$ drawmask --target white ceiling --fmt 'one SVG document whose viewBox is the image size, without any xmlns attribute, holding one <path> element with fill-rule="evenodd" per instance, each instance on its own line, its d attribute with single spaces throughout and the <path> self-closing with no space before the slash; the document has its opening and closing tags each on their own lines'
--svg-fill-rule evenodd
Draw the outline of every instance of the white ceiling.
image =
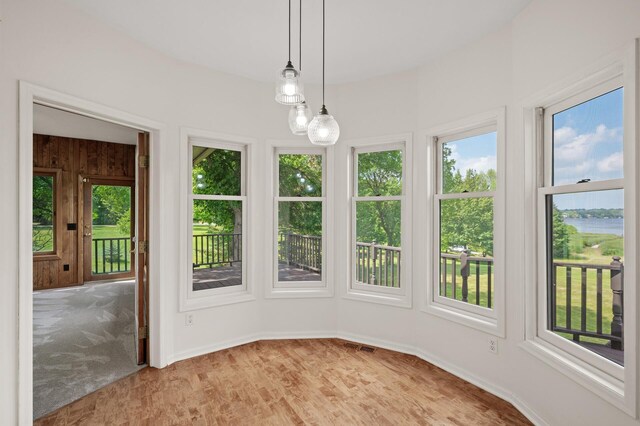
<svg viewBox="0 0 640 426">
<path fill-rule="evenodd" d="M 136 145 L 139 131 L 131 128 L 73 113 L 37 104 L 34 104 L 34 133 L 47 135 L 100 141 Z"/>
<path fill-rule="evenodd" d="M 531 0 L 326 0 L 327 28 L 327 83 L 344 83 L 413 68 L 436 59 L 440 56 L 504 26 L 528 4 Z M 285 66 L 287 59 L 287 0 L 65 0 L 136 39 L 175 58 L 225 72 L 263 81 L 274 81 L 277 70 Z M 320 82 L 322 0 L 303 0 L 303 70 L 306 81 Z M 298 0 L 292 0 L 294 28 L 294 64 L 298 67 L 297 42 Z"/>
</svg>

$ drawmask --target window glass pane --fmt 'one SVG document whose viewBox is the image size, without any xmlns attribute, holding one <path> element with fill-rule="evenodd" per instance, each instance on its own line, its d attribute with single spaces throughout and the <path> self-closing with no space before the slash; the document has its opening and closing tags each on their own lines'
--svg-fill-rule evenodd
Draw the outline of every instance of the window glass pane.
<svg viewBox="0 0 640 426">
<path fill-rule="evenodd" d="M 623 178 L 623 88 L 608 93 L 553 115 L 553 181 L 554 185 L 572 184 L 585 179 L 596 181 L 619 178 Z"/>
<path fill-rule="evenodd" d="M 547 200 L 548 253 L 549 329 L 617 363 L 623 364 L 622 321 L 624 245 L 623 189 L 605 191 L 548 195 Z"/>
<path fill-rule="evenodd" d="M 492 191 L 496 189 L 496 170 L 497 132 L 492 132 L 449 142 L 442 143 L 442 193 L 454 193 L 469 192 Z"/>
<path fill-rule="evenodd" d="M 278 229 L 278 281 L 321 281 L 322 263 L 322 202 L 279 202 L 278 217 L 279 222 Z"/>
<path fill-rule="evenodd" d="M 194 194 L 221 195 L 238 196 L 242 195 L 241 192 L 242 173 L 241 164 L 241 152 L 239 151 L 194 146 L 192 152 L 193 171 L 192 172 L 192 189 Z"/>
<path fill-rule="evenodd" d="M 53 252 L 55 241 L 55 215 L 54 211 L 55 207 L 54 195 L 55 191 L 54 184 L 55 180 L 53 175 L 33 175 L 33 211 L 32 248 L 34 253 L 40 253 Z"/>
<path fill-rule="evenodd" d="M 242 246 L 243 242 L 242 233 L 242 201 L 200 200 L 193 200 L 193 247 L 193 291 L 208 289 L 241 285 L 243 281 L 242 270 Z"/>
<path fill-rule="evenodd" d="M 279 154 L 279 196 L 299 196 L 322 197 L 322 155 L 296 154 Z"/>
<path fill-rule="evenodd" d="M 363 283 L 388 287 L 400 287 L 401 279 L 401 201 L 357 201 L 356 206 L 356 252 L 355 257 L 356 281 Z"/>
<path fill-rule="evenodd" d="M 131 243 L 132 231 L 131 210 L 131 186 L 92 184 L 92 197 L 91 258 L 92 274 L 99 274 L 122 273 L 131 271 Z"/>
<path fill-rule="evenodd" d="M 358 196 L 397 196 L 402 195 L 402 185 L 403 181 L 402 170 L 402 164 L 403 156 L 401 150 L 388 151 L 365 153 L 361 153 L 357 155 L 358 167 Z"/>
<path fill-rule="evenodd" d="M 440 269 L 439 292 L 440 296 L 451 298 L 487 308 L 493 308 L 494 269 L 493 248 L 494 241 L 493 236 L 494 225 L 493 216 L 493 197 L 480 197 L 478 198 L 450 199 L 440 201 Z"/>
</svg>

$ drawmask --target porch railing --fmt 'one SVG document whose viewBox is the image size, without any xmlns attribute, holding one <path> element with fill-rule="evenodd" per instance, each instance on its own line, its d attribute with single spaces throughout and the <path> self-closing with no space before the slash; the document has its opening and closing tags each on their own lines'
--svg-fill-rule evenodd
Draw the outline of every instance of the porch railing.
<svg viewBox="0 0 640 426">
<path fill-rule="evenodd" d="M 554 262 L 550 273 L 550 277 L 552 289 L 549 293 L 549 302 L 552 308 L 549 312 L 549 321 L 552 331 L 569 334 L 575 342 L 580 342 L 582 338 L 593 338 L 607 340 L 612 349 L 623 350 L 623 295 L 624 267 L 620 257 L 614 255 L 612 263 L 598 265 L 569 262 Z M 588 300 L 595 301 L 595 313 L 590 308 Z M 579 291 L 574 292 L 574 285 L 579 286 Z M 580 296 L 576 301 L 575 292 Z M 579 321 L 574 320 L 579 316 Z M 564 314 L 564 318 L 558 314 Z"/>
<path fill-rule="evenodd" d="M 555 332 L 568 334 L 575 342 L 585 338 L 604 339 L 612 349 L 623 350 L 623 265 L 619 257 L 614 257 L 610 264 L 597 265 L 569 262 L 554 262 L 550 276 L 553 290 L 549 292 L 549 328 Z M 493 279 L 494 259 L 487 257 L 471 256 L 467 251 L 460 254 L 440 253 L 440 295 L 489 308 L 493 306 Z M 357 241 L 355 255 L 355 274 L 357 282 L 387 287 L 399 287 L 401 280 L 401 248 Z M 242 260 L 242 234 L 199 234 L 193 237 L 194 268 L 208 266 L 231 264 Z M 278 260 L 289 265 L 317 272 L 322 268 L 322 237 L 288 233 L 280 233 L 278 239 Z M 126 257 L 120 260 L 117 256 L 106 272 L 125 270 L 130 261 L 126 239 L 104 239 L 114 241 L 115 251 L 122 250 Z M 121 240 L 122 246 L 118 246 L 117 240 Z"/>
<path fill-rule="evenodd" d="M 362 283 L 376 285 L 386 287 L 400 287 L 401 277 L 401 248 L 382 245 L 378 245 L 375 241 L 371 243 L 357 242 L 355 255 L 356 281 Z"/>
<path fill-rule="evenodd" d="M 222 233 L 220 234 L 205 234 L 193 235 L 193 268 L 221 266 L 226 264 L 231 265 L 235 262 L 242 262 L 242 233 Z"/>
<path fill-rule="evenodd" d="M 131 237 L 124 237 L 122 238 L 95 238 L 92 240 L 93 246 L 92 273 L 96 275 L 105 274 L 130 272 L 131 268 Z"/>
<path fill-rule="evenodd" d="M 322 236 L 305 235 L 289 233 L 280 233 L 278 239 L 278 258 L 279 262 L 299 268 L 315 272 L 320 272 L 322 268 Z"/>
<path fill-rule="evenodd" d="M 446 253 L 441 253 L 440 257 L 441 261 L 440 274 L 441 274 L 440 287 L 440 295 L 485 307 L 492 308 L 492 298 L 493 294 L 492 287 L 492 280 L 493 258 L 470 256 L 466 251 L 459 255 Z M 470 298 L 469 290 L 470 285 L 473 291 Z"/>
</svg>

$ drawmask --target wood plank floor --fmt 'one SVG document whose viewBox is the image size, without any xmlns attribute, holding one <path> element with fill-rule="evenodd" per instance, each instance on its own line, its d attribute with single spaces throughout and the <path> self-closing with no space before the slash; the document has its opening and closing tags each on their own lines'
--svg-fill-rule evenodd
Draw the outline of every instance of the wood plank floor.
<svg viewBox="0 0 640 426">
<path fill-rule="evenodd" d="M 270 424 L 277 425 L 298 424 L 375 425 L 408 424 L 435 425 L 523 425 L 531 423 L 510 404 L 434 366 L 415 357 L 381 349 L 366 352 L 337 339 L 261 341 L 178 362 L 162 370 L 147 368 L 87 396 L 35 422 L 36 425 L 95 424 L 124 425 L 161 425 Z"/>
</svg>

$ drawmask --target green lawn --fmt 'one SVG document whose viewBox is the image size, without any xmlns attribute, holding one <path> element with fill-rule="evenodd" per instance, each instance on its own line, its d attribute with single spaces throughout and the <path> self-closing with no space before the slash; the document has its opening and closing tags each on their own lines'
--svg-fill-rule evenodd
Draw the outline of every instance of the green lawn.
<svg viewBox="0 0 640 426">
<path fill-rule="evenodd" d="M 470 266 L 470 274 L 468 278 L 468 303 L 476 304 L 476 296 L 477 294 L 476 285 L 479 281 L 479 306 L 488 307 L 489 283 L 489 275 L 491 279 L 491 302 L 493 307 L 494 301 L 494 289 L 495 281 L 492 267 L 490 276 L 487 263 L 480 263 L 478 271 L 476 271 L 476 265 L 473 261 Z M 440 272 L 441 296 L 445 296 L 450 298 L 454 298 L 453 292 L 454 288 L 453 283 L 453 267 L 451 259 L 447 259 L 446 266 L 446 292 L 443 292 L 442 285 L 443 272 L 442 267 L 442 261 L 440 267 Z M 456 271 L 455 300 L 462 300 L 462 286 L 463 282 L 461 272 L 460 262 L 456 261 Z"/>
<path fill-rule="evenodd" d="M 94 225 L 92 231 L 92 238 L 94 242 L 92 246 L 92 269 L 94 273 L 125 272 L 131 270 L 131 241 L 128 234 L 120 231 L 116 225 Z M 121 240 L 119 251 L 116 240 L 112 243 L 105 241 L 104 245 L 98 241 L 97 253 L 95 253 L 95 240 L 104 238 L 127 238 L 125 247 L 125 242 Z"/>
</svg>

